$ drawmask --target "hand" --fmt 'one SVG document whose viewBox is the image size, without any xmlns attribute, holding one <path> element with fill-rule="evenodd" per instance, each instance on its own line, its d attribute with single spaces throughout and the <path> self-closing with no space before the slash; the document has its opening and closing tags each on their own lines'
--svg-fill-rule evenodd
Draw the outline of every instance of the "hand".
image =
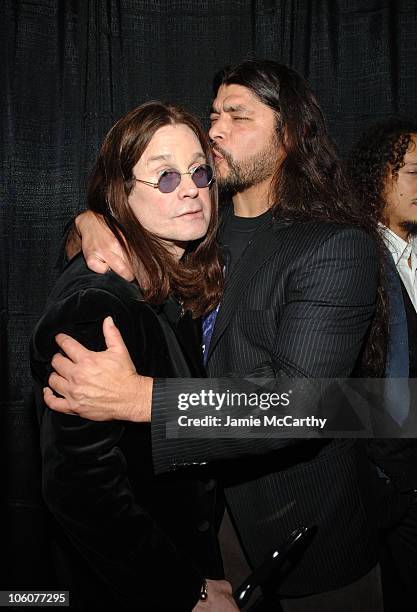
<svg viewBox="0 0 417 612">
<path fill-rule="evenodd" d="M 77 216 L 75 222 L 78 233 L 81 239 L 81 247 L 88 267 L 95 272 L 99 273 L 103 273 L 107 272 L 109 268 L 128 281 L 132 281 L 134 276 L 126 255 L 117 239 L 104 222 L 102 217 L 89 210 Z"/>
<path fill-rule="evenodd" d="M 153 379 L 138 375 L 120 333 L 110 316 L 103 321 L 103 331 L 107 350 L 100 352 L 90 351 L 77 341 L 65 334 L 59 334 L 55 337 L 57 343 L 67 356 L 56 353 L 51 361 L 55 371 L 50 376 L 48 381 L 50 388 L 44 388 L 44 401 L 49 408 L 62 413 L 73 414 L 95 421 L 103 421 L 116 419 L 143 422 L 150 422 Z M 56 397 L 51 390 L 52 389 L 63 397 Z"/>
<path fill-rule="evenodd" d="M 204 601 L 199 601 L 193 609 L 192 612 L 236 612 L 239 610 L 233 598 L 231 584 L 224 580 L 207 580 L 207 588 L 208 598 Z"/>
</svg>

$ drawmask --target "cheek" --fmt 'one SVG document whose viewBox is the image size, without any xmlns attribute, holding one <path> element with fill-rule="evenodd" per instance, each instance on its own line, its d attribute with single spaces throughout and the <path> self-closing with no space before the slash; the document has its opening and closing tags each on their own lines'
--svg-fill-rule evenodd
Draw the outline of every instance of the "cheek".
<svg viewBox="0 0 417 612">
<path fill-rule="evenodd" d="M 399 183 L 399 190 L 400 196 L 411 196 L 415 198 L 417 193 L 417 175 L 409 174 L 408 175 L 404 175 Z"/>
<path fill-rule="evenodd" d="M 136 217 L 143 227 L 149 231 L 158 234 L 168 220 L 168 209 L 169 207 L 166 202 L 157 196 L 157 194 L 148 194 L 148 196 L 137 200 L 131 203 L 131 207 Z"/>
<path fill-rule="evenodd" d="M 256 132 L 242 129 L 240 130 L 236 130 L 233 150 L 231 151 L 234 161 L 239 163 L 239 162 L 243 161 L 264 150 L 266 145 L 265 136 L 262 132 Z"/>
<path fill-rule="evenodd" d="M 384 195 L 384 199 L 386 203 L 386 210 L 393 210 L 400 205 L 401 199 L 400 193 L 402 193 L 399 188 L 399 183 L 394 183 L 385 191 Z"/>
</svg>

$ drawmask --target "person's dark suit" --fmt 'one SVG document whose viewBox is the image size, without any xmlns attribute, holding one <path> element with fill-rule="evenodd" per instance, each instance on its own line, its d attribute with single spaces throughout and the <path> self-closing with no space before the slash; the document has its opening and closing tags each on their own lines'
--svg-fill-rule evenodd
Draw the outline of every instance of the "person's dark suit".
<svg viewBox="0 0 417 612">
<path fill-rule="evenodd" d="M 368 453 L 372 463 L 376 466 L 379 477 L 375 479 L 376 491 L 378 502 L 378 521 L 380 529 L 380 540 L 379 551 L 382 574 L 382 582 L 384 598 L 384 611 L 389 612 L 400 609 L 405 611 L 414 610 L 417 593 L 415 582 L 417 567 L 417 444 L 416 438 L 405 438 L 393 439 L 372 439 L 367 444 Z M 417 316 L 400 278 L 391 256 L 388 251 L 386 269 L 387 290 L 389 301 L 389 330 L 386 375 L 386 385 L 390 385 L 386 394 L 385 401 L 387 408 L 395 420 L 406 427 L 411 424 L 414 432 L 416 420 L 414 388 L 409 389 L 408 382 L 409 375 L 415 376 L 415 354 L 412 348 L 416 343 L 416 334 Z"/>
<path fill-rule="evenodd" d="M 51 370 L 51 357 L 58 351 L 53 337 L 60 331 L 69 334 L 94 351 L 105 349 L 102 327 L 103 319 L 110 314 L 120 330 L 135 365 L 140 372 L 153 376 L 184 377 L 203 376 L 199 332 L 189 313 L 182 317 L 179 305 L 172 298 L 160 307 L 153 307 L 143 302 L 138 286 L 110 272 L 102 276 L 91 272 L 80 255 L 68 264 L 52 292 L 44 314 L 35 328 L 31 345 L 31 360 L 39 416 L 43 470 L 43 493 L 46 503 L 54 517 L 54 560 L 61 587 L 71 590 L 71 610 L 164 610 L 171 607 L 185 612 L 193 607 L 198 599 L 203 577 L 221 577 L 222 570 L 216 534 L 219 522 L 216 513 L 216 482 L 192 475 L 155 477 L 152 462 L 150 428 L 146 425 L 119 421 L 95 422 L 50 411 L 43 402 L 42 391 Z"/>
<path fill-rule="evenodd" d="M 378 273 L 378 258 L 376 245 L 362 230 L 335 223 L 274 221 L 270 219 L 256 234 L 227 280 L 209 349 L 207 368 L 209 376 L 245 376 L 261 364 L 276 376 L 328 378 L 349 376 L 355 367 L 374 311 Z M 197 444 L 187 440 L 165 438 L 165 426 L 171 416 L 165 400 L 178 385 L 169 381 L 157 380 L 154 385 L 152 421 L 153 454 L 156 471 L 165 472 L 208 461 L 238 459 L 229 463 L 230 480 L 227 484 L 226 497 L 244 548 L 252 566 L 257 566 L 271 547 L 282 542 L 293 529 L 303 525 L 317 525 L 317 533 L 298 564 L 285 579 L 280 588 L 282 596 L 299 596 L 336 589 L 362 576 L 376 564 L 375 523 L 367 498 L 369 468 L 362 445 L 351 439 L 325 440 L 305 440 L 298 444 L 281 439 L 200 439 Z"/>
</svg>

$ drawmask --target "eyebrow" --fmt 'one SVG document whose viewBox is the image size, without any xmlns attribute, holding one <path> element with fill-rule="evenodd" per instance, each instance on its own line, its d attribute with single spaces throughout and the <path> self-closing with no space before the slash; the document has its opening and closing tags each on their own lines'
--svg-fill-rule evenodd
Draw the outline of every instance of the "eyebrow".
<svg viewBox="0 0 417 612">
<path fill-rule="evenodd" d="M 147 164 L 148 164 L 155 161 L 168 161 L 173 157 L 169 154 L 167 155 L 159 155 L 153 156 L 148 159 Z"/>
<path fill-rule="evenodd" d="M 235 104 L 231 103 L 233 104 L 226 104 L 223 109 L 226 112 L 243 112 L 247 114 L 253 114 L 253 111 L 248 109 L 248 108 L 241 104 Z M 210 114 L 219 114 L 220 112 L 221 111 L 217 110 L 212 106 L 210 110 Z"/>
<path fill-rule="evenodd" d="M 147 166 L 154 162 L 163 161 L 172 161 L 172 157 L 171 153 L 166 155 L 158 155 L 150 157 L 147 162 Z M 202 152 L 196 152 L 192 157 L 192 162 L 191 160 L 190 165 L 196 161 L 198 159 L 202 159 L 206 160 L 206 155 Z"/>
</svg>

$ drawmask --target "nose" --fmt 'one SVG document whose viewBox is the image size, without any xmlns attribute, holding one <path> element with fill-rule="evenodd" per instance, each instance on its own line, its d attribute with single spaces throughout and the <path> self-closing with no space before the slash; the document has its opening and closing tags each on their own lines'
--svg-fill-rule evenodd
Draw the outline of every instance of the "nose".
<svg viewBox="0 0 417 612">
<path fill-rule="evenodd" d="M 214 142 L 222 141 L 226 137 L 228 129 L 227 126 L 227 120 L 225 116 L 219 115 L 216 120 L 212 124 L 208 133 L 210 139 Z"/>
<path fill-rule="evenodd" d="M 194 198 L 198 196 L 199 190 L 193 181 L 189 173 L 182 175 L 182 179 L 178 189 L 178 197 L 182 199 L 186 197 Z"/>
</svg>

